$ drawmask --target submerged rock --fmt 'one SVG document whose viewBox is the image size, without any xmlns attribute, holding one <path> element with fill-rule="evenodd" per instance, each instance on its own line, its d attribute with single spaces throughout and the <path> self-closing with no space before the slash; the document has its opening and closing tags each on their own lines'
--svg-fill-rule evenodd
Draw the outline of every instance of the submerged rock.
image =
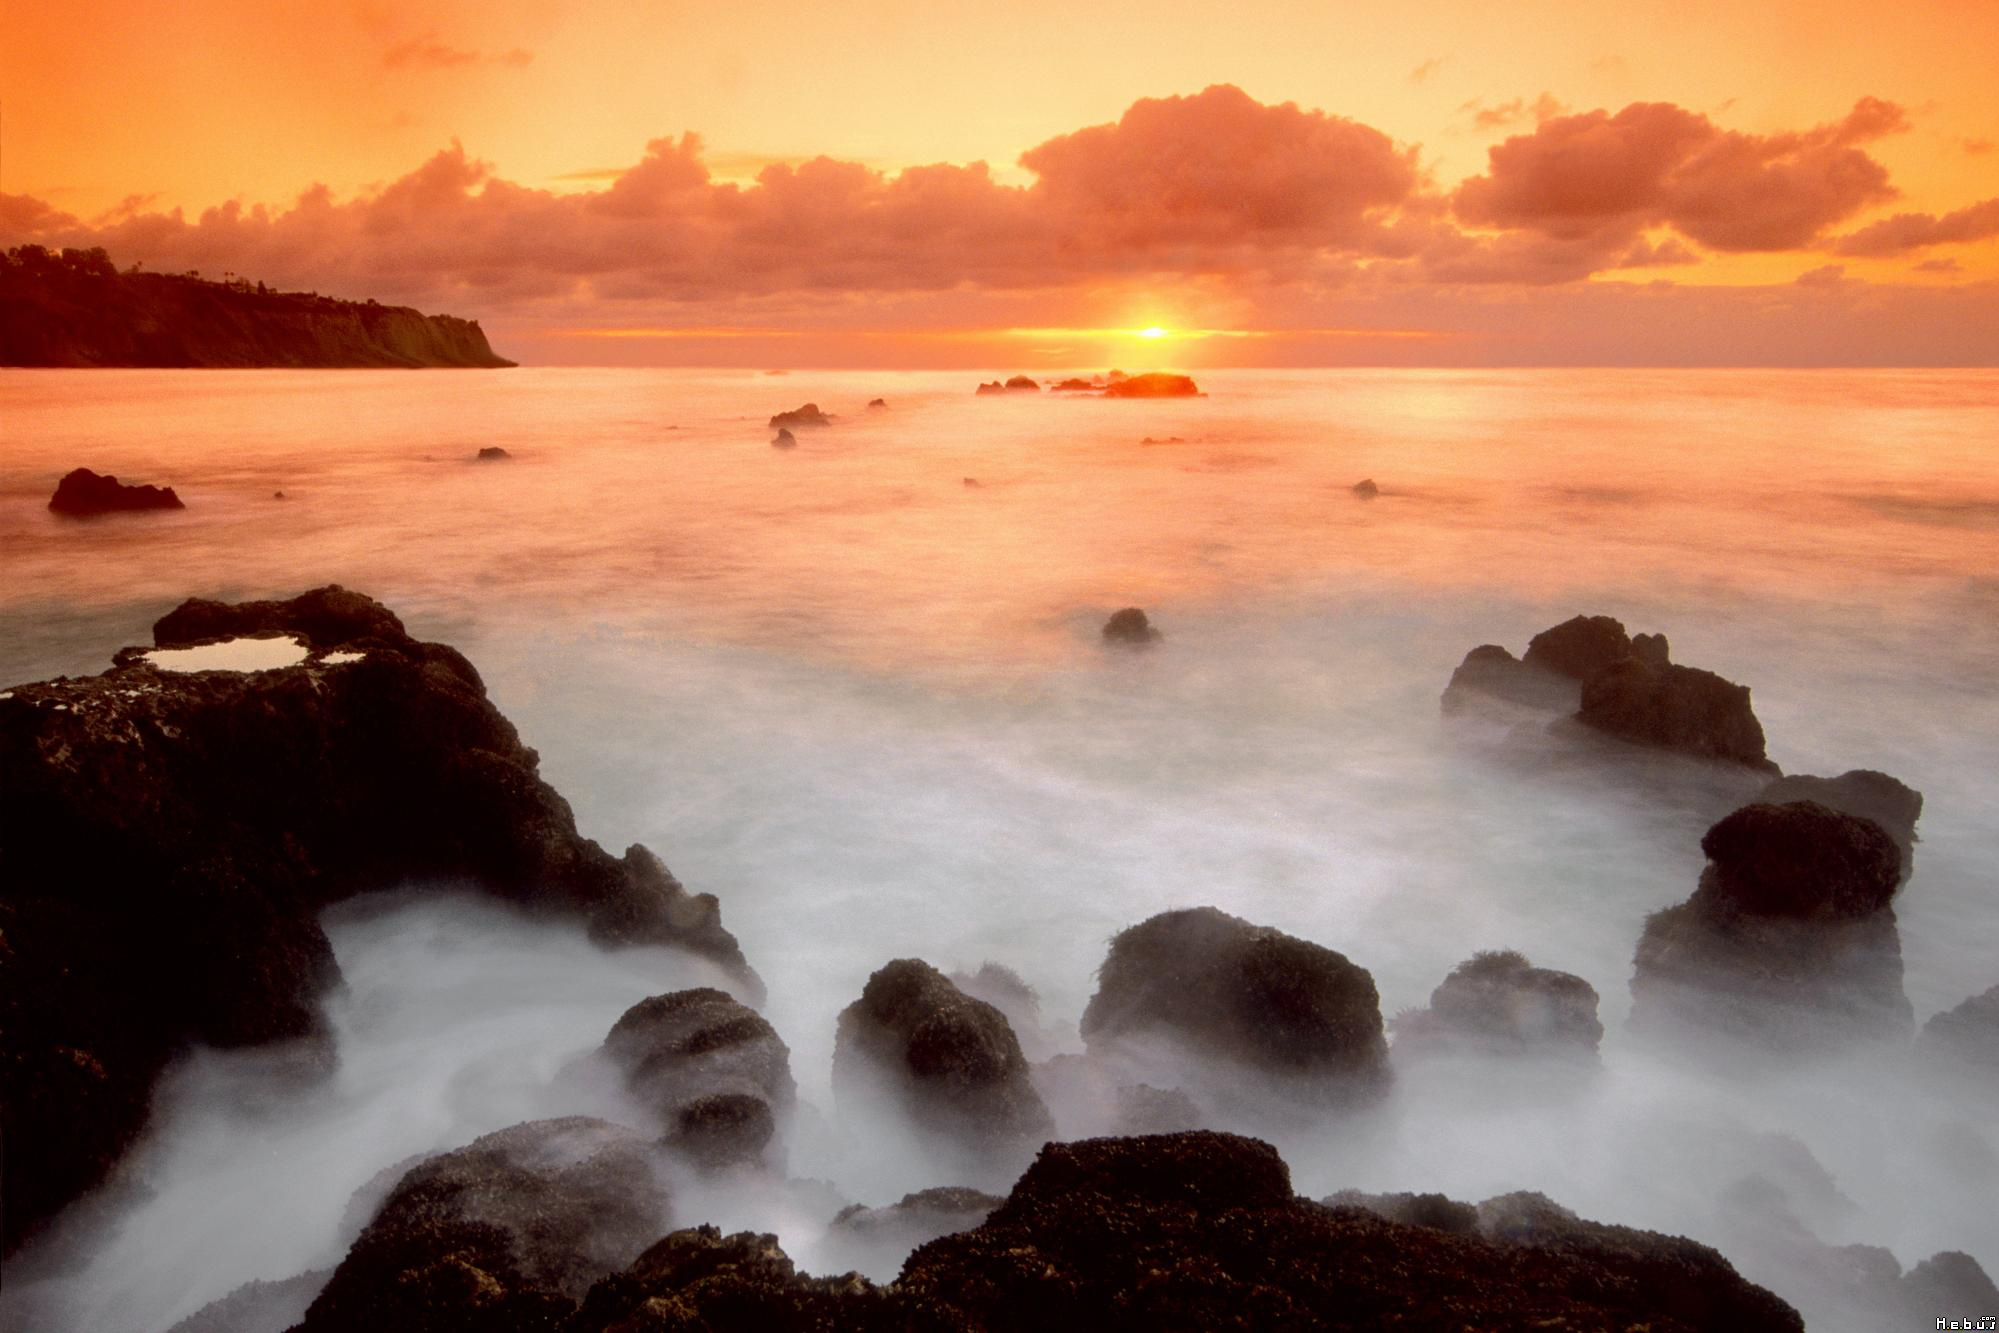
<svg viewBox="0 0 1999 1333">
<path fill-rule="evenodd" d="M 605 1038 L 604 1051 L 623 1073 L 627 1087 L 657 1111 L 659 1128 L 667 1141 L 704 1165 L 719 1166 L 758 1161 L 766 1154 L 780 1118 L 791 1110 L 797 1092 L 789 1068 L 789 1050 L 762 1015 L 715 988 L 694 988 L 651 997 L 629 1008 Z"/>
<path fill-rule="evenodd" d="M 1593 675 L 1584 683 L 1578 717 L 1584 723 L 1617 739 L 1777 773 L 1777 766 L 1767 758 L 1764 733 L 1751 707 L 1750 690 L 1711 672 L 1675 664 L 1660 666 L 1632 656 Z"/>
<path fill-rule="evenodd" d="M 1103 396 L 1113 398 L 1142 398 L 1199 396 L 1200 392 L 1194 380 L 1187 375 L 1153 372 L 1116 379 L 1106 385 Z"/>
<path fill-rule="evenodd" d="M 1151 624 L 1145 611 L 1136 607 L 1127 607 L 1114 612 L 1107 620 L 1102 628 L 1102 638 L 1109 643 L 1135 646 L 1155 643 L 1163 637 L 1160 631 Z"/>
<path fill-rule="evenodd" d="M 298 1333 L 368 1330 L 526 1329 L 557 1326 L 601 1279 L 625 1268 L 667 1224 L 669 1201 L 638 1133 L 599 1120 L 575 1117 L 517 1125 L 425 1162 L 403 1176 L 307 1311 Z"/>
<path fill-rule="evenodd" d="M 172 487 L 119 483 L 115 476 L 96 473 L 88 468 L 77 468 L 62 477 L 47 507 L 53 512 L 70 517 L 85 517 L 114 512 L 160 509 L 181 509 L 185 507 Z"/>
<path fill-rule="evenodd" d="M 512 456 L 510 452 L 503 447 L 493 446 L 480 448 L 475 457 L 475 461 L 485 462 L 510 460 Z"/>
<path fill-rule="evenodd" d="M 869 410 L 884 410 L 889 407 L 884 398 L 877 397 L 870 400 L 866 405 Z"/>
<path fill-rule="evenodd" d="M 1429 1008 L 1398 1016 L 1394 1024 L 1397 1054 L 1442 1049 L 1466 1049 L 1502 1053 L 1537 1053 L 1595 1056 L 1604 1030 L 1598 1016 L 1598 993 L 1585 979 L 1569 973 L 1534 967 L 1525 956 L 1513 951 L 1482 952 L 1454 969 L 1433 992 Z"/>
<path fill-rule="evenodd" d="M 1233 1065 L 1310 1088 L 1312 1101 L 1341 1100 L 1378 1091 L 1388 1082 L 1387 1045 L 1372 975 L 1331 949 L 1204 907 L 1162 913 L 1115 936 L 1099 975 L 1099 987 L 1082 1016 L 1081 1033 L 1092 1054 L 1163 1039 L 1188 1047 L 1209 1063 Z"/>
<path fill-rule="evenodd" d="M 771 441 L 771 446 L 775 448 L 788 449 L 796 447 L 797 439 L 791 430 L 787 428 L 779 428 L 776 435 Z"/>
<path fill-rule="evenodd" d="M 1053 1133 L 1053 1121 L 1032 1082 L 1026 1060 L 1006 1018 L 996 1007 L 964 994 L 941 973 L 920 960 L 902 958 L 872 974 L 860 998 L 839 1016 L 834 1062 L 835 1086 L 851 1095 L 866 1088 L 882 1088 L 910 1119 L 977 1156 L 1003 1158 L 1032 1149 Z"/>
<path fill-rule="evenodd" d="M 187 1042 L 234 1047 L 322 1033 L 318 998 L 338 975 L 318 914 L 328 904 L 364 891 L 420 883 L 475 886 L 526 908 L 582 920 L 599 943 L 673 944 L 717 960 L 754 993 L 757 986 L 711 895 L 690 895 L 644 846 L 617 857 L 577 833 L 570 806 L 537 775 L 537 757 L 488 699 L 476 669 L 451 647 L 411 639 L 393 612 L 361 594 L 330 586 L 281 602 L 188 601 L 153 627 L 157 648 L 184 648 L 238 636 L 288 636 L 306 650 L 299 664 L 264 670 L 163 671 L 132 647 L 103 675 L 12 687 L 0 701 L 0 941 L 0 1048 L 10 1087 L 1 1109 L 7 1246 L 105 1175 L 143 1125 L 155 1076 Z"/>
<path fill-rule="evenodd" d="M 1351 488 L 1351 493 L 1360 499 L 1369 500 L 1379 497 L 1380 487 L 1373 479 L 1367 478 L 1355 483 Z"/>
<path fill-rule="evenodd" d="M 773 429 L 792 427 L 800 428 L 832 425 L 833 418 L 824 413 L 815 403 L 807 403 L 796 409 L 777 413 L 769 419 L 768 426 Z"/>
<path fill-rule="evenodd" d="M 1913 1026 L 1912 1008 L 1904 991 L 1900 943 L 1891 901 L 1899 885 L 1900 853 L 1879 825 L 1806 801 L 1779 806 L 1751 805 L 1711 827 L 1701 844 L 1711 860 L 1688 902 L 1649 917 L 1637 949 L 1632 985 L 1634 1025 L 1659 1030 L 1678 1028 L 1715 1032 L 1777 1048 L 1809 1048 L 1866 1037 L 1905 1036 Z"/>
<path fill-rule="evenodd" d="M 870 1270 L 894 1272 L 911 1250 L 933 1239 L 977 1227 L 1004 1199 L 969 1187 L 945 1186 L 910 1193 L 894 1204 L 876 1208 L 855 1204 L 841 1210 L 831 1222 L 826 1239 L 832 1262 Z"/>
</svg>

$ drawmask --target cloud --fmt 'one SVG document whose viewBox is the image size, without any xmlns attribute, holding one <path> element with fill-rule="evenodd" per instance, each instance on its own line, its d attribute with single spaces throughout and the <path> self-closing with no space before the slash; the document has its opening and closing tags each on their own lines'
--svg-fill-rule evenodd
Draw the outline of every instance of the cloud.
<svg viewBox="0 0 1999 1333">
<path fill-rule="evenodd" d="M 1488 105 L 1478 98 L 1465 103 L 1458 110 L 1471 113 L 1475 127 L 1481 129 L 1501 128 L 1530 119 L 1539 124 L 1564 114 L 1569 108 L 1545 90 L 1531 103 L 1522 98 L 1515 98 L 1503 103 Z"/>
<path fill-rule="evenodd" d="M 1456 216 L 1474 225 L 1536 232 L 1550 238 L 1575 242 L 1596 238 L 1611 250 L 1648 228 L 1668 224 L 1689 240 L 1722 251 L 1780 251 L 1809 245 L 1827 228 L 1895 195 L 1885 168 L 1858 146 L 1907 125 L 1899 106 L 1865 97 L 1841 120 L 1801 132 L 1759 135 L 1723 130 L 1706 117 L 1669 103 L 1636 103 L 1613 115 L 1602 110 L 1544 120 L 1532 134 L 1514 136 L 1488 150 L 1488 172 L 1463 183 L 1453 197 Z"/>
<path fill-rule="evenodd" d="M 421 35 L 392 44 L 383 51 L 382 60 L 383 66 L 393 69 L 417 67 L 428 68 L 449 68 L 477 64 L 498 64 L 518 67 L 527 65 L 533 58 L 532 53 L 522 48 L 514 48 L 501 52 L 489 54 L 452 47 L 441 41 L 433 29 Z"/>
<path fill-rule="evenodd" d="M 1957 259 L 1948 257 L 1918 262 L 1912 266 L 1915 272 L 1957 273 L 1962 271 L 1962 266 Z"/>
<path fill-rule="evenodd" d="M 1433 75 L 1438 72 L 1445 63 L 1445 57 L 1433 57 L 1427 59 L 1409 72 L 1407 78 L 1410 83 L 1420 85 L 1424 83 Z"/>
<path fill-rule="evenodd" d="M 1968 137 L 1961 140 L 1961 147 L 1965 154 L 1972 156 L 1981 156 L 1992 152 L 1999 144 L 1990 138 L 1974 138 Z"/>
<path fill-rule="evenodd" d="M 1935 245 L 1979 241 L 1999 236 L 1999 197 L 1939 216 L 1926 213 L 1903 213 L 1871 224 L 1837 240 L 1831 247 L 1837 254 L 1858 257 L 1885 257 Z"/>
</svg>

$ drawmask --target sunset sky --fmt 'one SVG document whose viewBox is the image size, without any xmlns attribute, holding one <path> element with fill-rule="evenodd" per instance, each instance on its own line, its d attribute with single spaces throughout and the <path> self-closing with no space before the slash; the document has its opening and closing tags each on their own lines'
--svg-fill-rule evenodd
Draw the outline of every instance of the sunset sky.
<svg viewBox="0 0 1999 1333">
<path fill-rule="evenodd" d="M 0 244 L 105 245 L 119 263 L 202 271 L 478 317 L 502 352 L 532 362 L 1049 368 L 1130 364 L 1999 363 L 1999 4 L 1978 0 L 1895 7 L 1870 0 L 1679 3 L 1020 3 L 1005 6 L 602 3 L 86 3 L 11 7 L 0 48 Z"/>
</svg>

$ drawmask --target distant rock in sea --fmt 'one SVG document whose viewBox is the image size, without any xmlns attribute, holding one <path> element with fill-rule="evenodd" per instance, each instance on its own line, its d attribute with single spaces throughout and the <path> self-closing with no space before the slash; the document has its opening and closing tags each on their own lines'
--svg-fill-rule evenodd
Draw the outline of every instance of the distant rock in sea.
<svg viewBox="0 0 1999 1333">
<path fill-rule="evenodd" d="M 788 428 L 781 427 L 770 443 L 773 448 L 788 449 L 796 447 L 798 442 L 792 431 Z"/>
<path fill-rule="evenodd" d="M 711 896 L 689 893 L 643 845 L 615 857 L 578 833 L 570 806 L 538 774 L 538 758 L 488 699 L 478 671 L 455 649 L 413 639 L 386 606 L 336 586 L 273 602 L 188 601 L 153 626 L 154 649 L 123 649 L 108 673 L 15 686 L 0 695 L 0 844 L 6 862 L 0 885 L 8 993 L 34 1002 L 8 1011 L 0 1042 L 8 1083 L 2 1135 L 6 1249 L 106 1175 L 144 1126 L 155 1078 L 173 1056 L 193 1043 L 228 1048 L 301 1038 L 323 1050 L 327 1030 L 319 1000 L 340 976 L 319 917 L 326 905 L 370 890 L 422 884 L 476 887 L 528 910 L 582 922 L 600 944 L 674 945 L 713 960 L 753 998 L 762 992 Z"/>
<path fill-rule="evenodd" d="M 1154 372 L 1112 380 L 1104 390 L 1104 397 L 1119 398 L 1187 397 L 1200 396 L 1200 391 L 1194 380 L 1187 375 Z"/>
<path fill-rule="evenodd" d="M 1137 607 L 1126 607 L 1113 613 L 1102 626 L 1101 637 L 1108 643 L 1130 646 L 1141 646 L 1156 643 L 1163 637 L 1160 631 L 1151 624 L 1145 611 Z"/>
<path fill-rule="evenodd" d="M 884 398 L 877 397 L 868 401 L 866 406 L 870 410 L 884 410 L 889 407 Z"/>
<path fill-rule="evenodd" d="M 1374 499 L 1380 494 L 1380 489 L 1377 483 L 1369 477 L 1356 483 L 1351 488 L 1351 492 L 1358 498 L 1365 500 Z"/>
<path fill-rule="evenodd" d="M 775 429 L 791 427 L 798 428 L 828 426 L 835 420 L 826 414 L 814 403 L 806 403 L 799 408 L 774 414 L 768 421 L 769 427 Z"/>
<path fill-rule="evenodd" d="M 998 381 L 982 382 L 975 392 L 982 395 L 1028 392 L 1039 392 L 1041 387 L 1036 381 L 1024 375 L 1016 375 L 1002 383 Z"/>
<path fill-rule="evenodd" d="M 506 461 L 512 458 L 511 453 L 503 447 L 495 446 L 488 446 L 480 448 L 475 457 L 475 461 L 485 462 Z"/>
<path fill-rule="evenodd" d="M 247 280 L 205 281 L 196 275 L 118 270 L 103 249 L 52 251 L 25 244 L 0 257 L 0 365 L 61 367 L 296 368 L 511 367 L 514 363 L 495 355 L 478 323 L 445 315 L 427 316 L 411 308 L 332 299 L 315 293 L 281 292 Z"/>
<path fill-rule="evenodd" d="M 1174 436 L 1159 438 L 1147 436 L 1140 441 L 1140 445 L 1149 446 L 1179 444 L 1187 443 L 1182 437 Z"/>
<path fill-rule="evenodd" d="M 96 473 L 86 468 L 78 468 L 63 476 L 47 506 L 52 512 L 71 517 L 86 517 L 116 512 L 162 509 L 181 509 L 185 507 L 173 488 L 121 483 L 113 475 Z"/>
</svg>

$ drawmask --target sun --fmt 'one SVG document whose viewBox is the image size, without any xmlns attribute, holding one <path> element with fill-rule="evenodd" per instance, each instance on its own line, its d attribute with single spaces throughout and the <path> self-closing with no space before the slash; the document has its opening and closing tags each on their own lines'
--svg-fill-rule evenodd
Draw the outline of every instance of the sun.
<svg viewBox="0 0 1999 1333">
<path fill-rule="evenodd" d="M 1168 330 L 1156 325 L 1137 330 L 1138 336 L 1149 339 L 1159 339 L 1168 336 Z"/>
</svg>

